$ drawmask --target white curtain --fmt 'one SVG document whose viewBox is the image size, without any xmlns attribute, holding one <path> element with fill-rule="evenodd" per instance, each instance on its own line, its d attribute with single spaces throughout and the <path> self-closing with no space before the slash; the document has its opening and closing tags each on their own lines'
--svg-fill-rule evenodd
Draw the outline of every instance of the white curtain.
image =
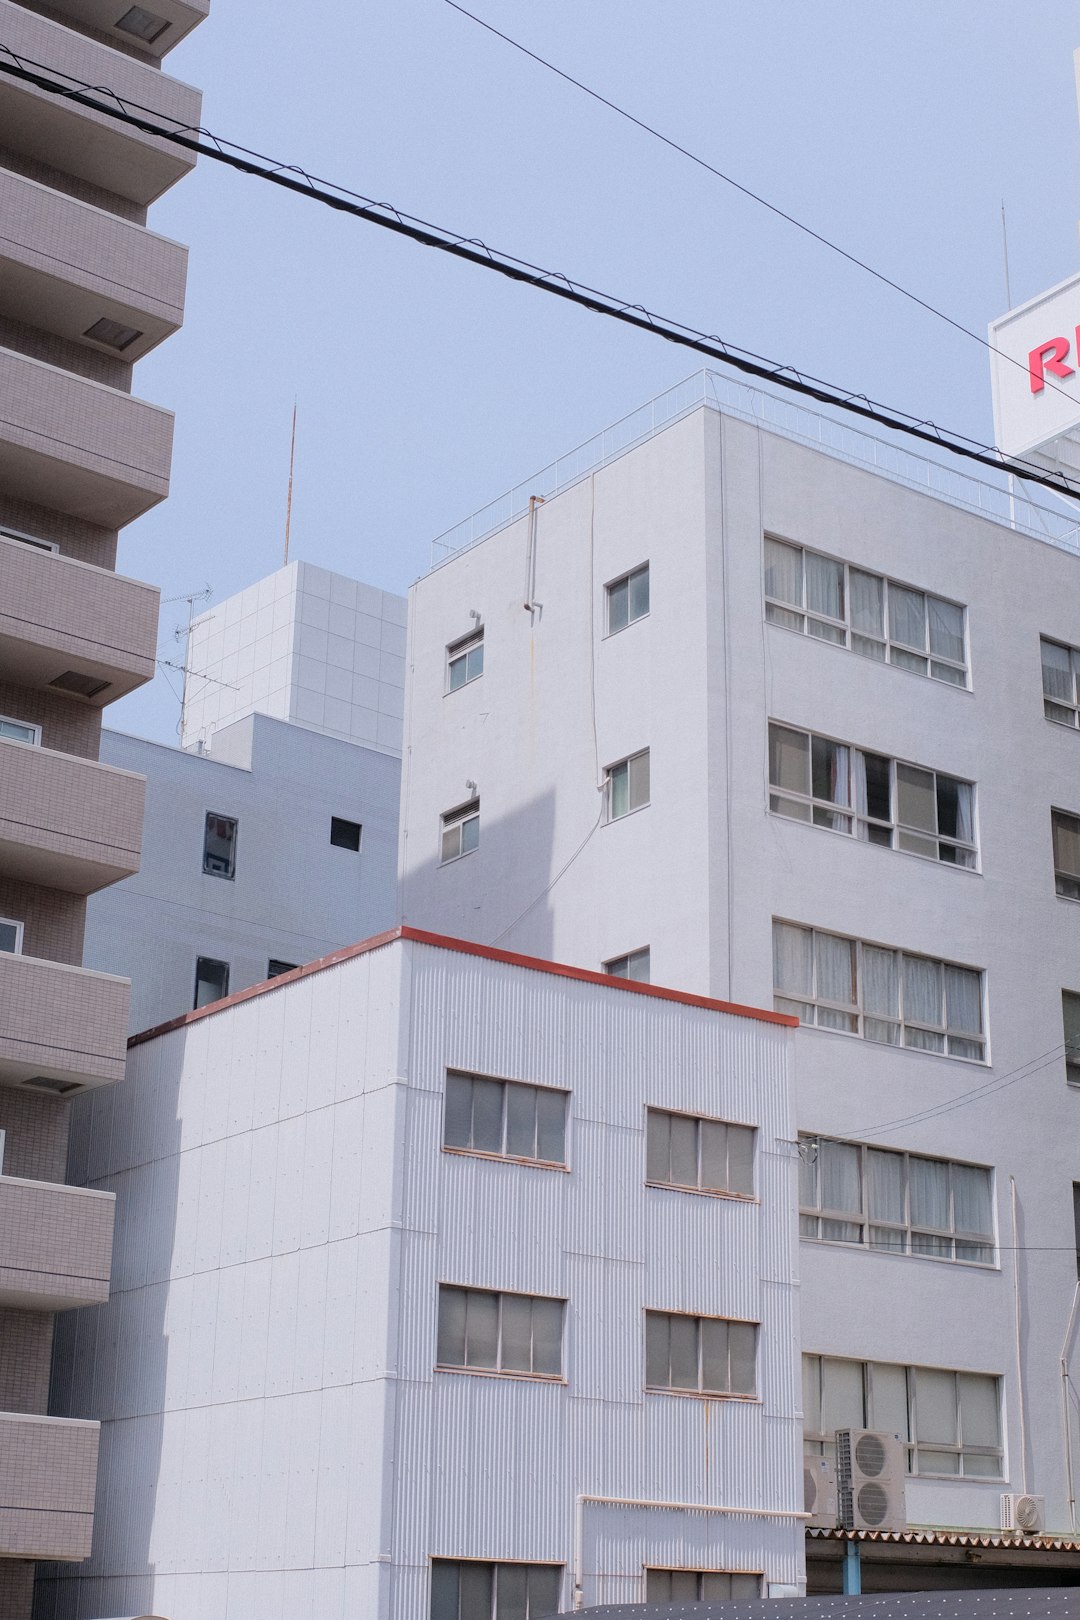
<svg viewBox="0 0 1080 1620">
<path fill-rule="evenodd" d="M 932 597 L 928 598 L 930 653 L 958 662 L 964 661 L 963 608 Z"/>
<path fill-rule="evenodd" d="M 924 649 L 926 645 L 926 605 L 924 595 L 890 583 L 888 595 L 890 636 L 893 640 L 917 649 Z"/>
<path fill-rule="evenodd" d="M 956 800 L 957 812 L 956 837 L 965 842 L 974 843 L 974 789 L 972 784 L 960 782 L 956 784 Z"/>
<path fill-rule="evenodd" d="M 801 550 L 771 539 L 765 539 L 765 595 L 800 608 L 803 598 L 802 581 L 803 571 Z"/>
<path fill-rule="evenodd" d="M 947 965 L 945 969 L 946 1008 L 946 1022 L 949 1030 L 973 1034 L 982 1034 L 981 975 L 976 971 Z"/>
<path fill-rule="evenodd" d="M 1069 650 L 1044 640 L 1041 644 L 1043 692 L 1049 697 L 1072 705 L 1074 699 L 1072 665 Z"/>
<path fill-rule="evenodd" d="M 817 932 L 814 936 L 817 997 L 853 1009 L 849 1014 L 818 1007 L 818 1022 L 826 1027 L 852 1029 L 855 1022 L 856 993 L 855 942 L 838 937 Z"/>
<path fill-rule="evenodd" d="M 952 1182 L 955 1229 L 992 1237 L 993 1227 L 990 1171 L 983 1168 L 954 1164 L 952 1168 Z"/>
<path fill-rule="evenodd" d="M 805 553 L 806 581 L 806 603 L 808 611 L 843 620 L 844 614 L 843 565 L 811 553 Z"/>
<path fill-rule="evenodd" d="M 944 1022 L 943 999 L 942 964 L 929 959 L 904 955 L 903 960 L 903 1008 L 906 1045 L 940 1051 L 943 1047 L 943 1037 L 932 1033 L 910 1028 L 912 1022 L 941 1026 Z"/>
<path fill-rule="evenodd" d="M 884 638 L 883 605 L 883 581 L 881 577 L 850 568 L 849 573 L 850 607 L 852 628 L 859 633 L 880 639 Z"/>
<path fill-rule="evenodd" d="M 904 1160 L 901 1154 L 869 1149 L 867 1156 L 868 1209 L 871 1220 L 901 1225 L 905 1223 L 905 1193 Z"/>
<path fill-rule="evenodd" d="M 812 930 L 774 921 L 773 930 L 774 986 L 778 992 L 797 998 L 809 998 L 812 994 Z"/>
</svg>

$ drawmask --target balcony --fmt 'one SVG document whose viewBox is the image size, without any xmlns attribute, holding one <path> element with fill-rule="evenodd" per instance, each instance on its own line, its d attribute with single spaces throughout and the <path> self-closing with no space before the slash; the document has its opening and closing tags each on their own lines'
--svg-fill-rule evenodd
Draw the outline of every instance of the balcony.
<svg viewBox="0 0 1080 1620">
<path fill-rule="evenodd" d="M 0 871 L 4 876 L 74 894 L 87 895 L 134 874 L 139 868 L 145 792 L 145 777 L 88 759 L 46 750 L 25 742 L 0 739 Z"/>
<path fill-rule="evenodd" d="M 70 1561 L 81 1561 L 90 1555 L 100 1424 L 91 1421 L 58 1419 L 25 1414 L 0 1413 L 0 1557 Z"/>
<path fill-rule="evenodd" d="M 86 335 L 103 317 L 136 334 L 120 348 L 89 340 L 100 351 L 134 363 L 181 326 L 187 263 L 187 249 L 136 224 L 0 167 L 0 314 L 77 342 L 86 342 Z"/>
<path fill-rule="evenodd" d="M 22 955 L 0 953 L 0 1084 L 19 1085 L 56 1094 L 115 1083 L 124 1077 L 131 982 L 126 979 Z"/>
<path fill-rule="evenodd" d="M 159 592 L 154 586 L 4 537 L 0 531 L 0 576 L 5 584 L 0 602 L 0 663 L 6 678 L 20 685 L 42 689 L 71 672 L 103 685 L 87 701 L 100 708 L 149 681 L 154 675 Z"/>
<path fill-rule="evenodd" d="M 167 496 L 173 429 L 173 414 L 125 393 L 5 349 L 0 349 L 0 484 L 6 493 L 110 529 L 122 528 Z"/>
<path fill-rule="evenodd" d="M 56 14 L 70 20 L 73 26 L 93 28 L 129 45 L 133 44 L 151 56 L 159 59 L 172 49 L 196 26 L 209 14 L 209 0 L 151 0 L 143 9 L 150 12 L 157 21 L 148 31 L 157 37 L 141 39 L 117 27 L 117 22 L 129 9 L 128 0 L 53 0 L 50 9 Z"/>
<path fill-rule="evenodd" d="M 0 1306 L 19 1310 L 60 1311 L 108 1301 L 115 1202 L 115 1194 L 63 1185 L 0 1176 Z"/>
<path fill-rule="evenodd" d="M 15 78 L 0 77 L 0 147 L 6 147 L 145 207 L 194 168 L 196 154 Z M 43 65 L 57 76 L 104 87 L 169 125 L 198 126 L 202 114 L 199 91 L 128 55 L 25 9 L 11 0 L 0 0 L 0 37 L 15 55 Z"/>
</svg>

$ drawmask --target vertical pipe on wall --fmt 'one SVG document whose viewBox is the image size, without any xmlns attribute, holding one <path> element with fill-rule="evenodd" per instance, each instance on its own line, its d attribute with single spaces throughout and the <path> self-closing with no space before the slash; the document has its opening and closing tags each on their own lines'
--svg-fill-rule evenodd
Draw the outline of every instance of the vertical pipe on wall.
<svg viewBox="0 0 1080 1620">
<path fill-rule="evenodd" d="M 844 1595 L 860 1595 L 862 1590 L 861 1583 L 861 1557 L 859 1543 L 853 1540 L 846 1543 L 843 1565 L 843 1585 L 842 1589 Z"/>
<path fill-rule="evenodd" d="M 1017 1192 L 1015 1176 L 1010 1175 L 1010 1194 L 1013 1253 L 1014 1326 L 1017 1381 L 1017 1396 L 1021 1449 L 1021 1484 L 1023 1493 L 1028 1494 L 1027 1434 L 1021 1336 L 1021 1306 L 1019 1277 L 1020 1255 L 1018 1239 Z"/>
</svg>

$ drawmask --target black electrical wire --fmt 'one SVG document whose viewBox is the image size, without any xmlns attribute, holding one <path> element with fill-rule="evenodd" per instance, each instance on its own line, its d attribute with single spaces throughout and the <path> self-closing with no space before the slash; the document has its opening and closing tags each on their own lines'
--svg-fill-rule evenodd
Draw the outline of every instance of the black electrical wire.
<svg viewBox="0 0 1080 1620">
<path fill-rule="evenodd" d="M 438 250 L 712 358 L 756 378 L 1002 472 L 1006 472 L 1070 498 L 1080 497 L 1080 485 L 1062 474 L 1049 474 L 1032 463 L 1008 456 L 995 447 L 892 408 L 726 342 L 715 334 L 708 334 L 521 259 L 488 247 L 479 239 L 457 234 L 308 173 L 299 166 L 282 164 L 201 128 L 179 125 L 170 130 L 155 119 L 130 110 L 133 105 L 110 90 L 70 78 L 65 85 L 49 75 L 51 71 L 1 45 L 0 73 L 248 174 Z"/>
<path fill-rule="evenodd" d="M 536 63 L 719 179 L 782 220 L 964 335 L 979 343 L 982 347 L 1026 373 L 1028 369 L 1023 362 L 999 349 L 985 337 L 971 329 L 785 210 L 593 88 L 454 0 L 444 0 L 449 6 Z M 1070 398 L 1074 397 L 1046 378 L 1046 386 Z"/>
</svg>

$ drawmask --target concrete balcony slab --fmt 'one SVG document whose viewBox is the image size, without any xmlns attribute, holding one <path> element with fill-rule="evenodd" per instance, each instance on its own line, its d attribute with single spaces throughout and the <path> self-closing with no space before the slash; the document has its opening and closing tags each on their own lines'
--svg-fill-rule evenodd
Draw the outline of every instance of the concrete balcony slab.
<svg viewBox="0 0 1080 1620">
<path fill-rule="evenodd" d="M 103 1303 L 108 1300 L 115 1206 L 114 1193 L 0 1175 L 0 1306 L 21 1310 L 56 1311 Z"/>
<path fill-rule="evenodd" d="M 47 750 L 33 744 L 0 738 L 0 873 L 17 880 L 85 895 L 135 874 L 139 867 L 146 778 L 96 761 Z"/>
<path fill-rule="evenodd" d="M 0 1557 L 79 1561 L 90 1555 L 100 1426 L 96 1422 L 0 1412 Z"/>
<path fill-rule="evenodd" d="M 0 1083 L 59 1095 L 116 1082 L 123 1078 L 126 1062 L 130 980 L 20 954 L 0 953 Z"/>
</svg>

